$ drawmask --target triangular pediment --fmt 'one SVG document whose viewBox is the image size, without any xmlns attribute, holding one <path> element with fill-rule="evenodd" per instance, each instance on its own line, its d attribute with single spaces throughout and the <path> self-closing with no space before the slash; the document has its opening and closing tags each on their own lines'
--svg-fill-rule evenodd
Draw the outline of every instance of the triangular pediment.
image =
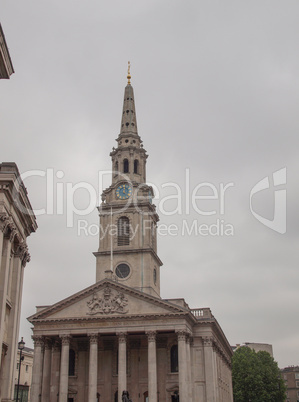
<svg viewBox="0 0 299 402">
<path fill-rule="evenodd" d="M 70 320 L 102 318 L 111 318 L 115 317 L 148 315 L 149 316 L 160 315 L 186 314 L 189 310 L 158 298 L 125 286 L 111 280 L 105 279 L 59 302 L 40 311 L 28 318 L 30 322 L 54 320 Z"/>
</svg>

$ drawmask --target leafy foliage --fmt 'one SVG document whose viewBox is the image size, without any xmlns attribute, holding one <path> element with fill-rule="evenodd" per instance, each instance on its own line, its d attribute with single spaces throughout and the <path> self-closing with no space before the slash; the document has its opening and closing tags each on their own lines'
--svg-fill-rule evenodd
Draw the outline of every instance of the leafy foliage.
<svg viewBox="0 0 299 402">
<path fill-rule="evenodd" d="M 286 388 L 277 364 L 268 352 L 262 351 L 256 352 L 247 346 L 243 346 L 235 351 L 232 361 L 232 368 L 233 386 L 234 402 L 285 402 Z"/>
</svg>

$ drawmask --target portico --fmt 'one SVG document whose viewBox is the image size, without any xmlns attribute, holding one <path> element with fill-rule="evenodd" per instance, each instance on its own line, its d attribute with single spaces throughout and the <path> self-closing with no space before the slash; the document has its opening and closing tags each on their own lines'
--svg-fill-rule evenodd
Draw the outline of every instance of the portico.
<svg viewBox="0 0 299 402">
<path fill-rule="evenodd" d="M 38 395 L 42 395 L 42 401 L 57 401 L 57 394 L 60 402 L 68 401 L 70 390 L 77 388 L 74 382 L 75 377 L 77 382 L 87 375 L 85 371 L 87 357 L 89 355 L 87 392 L 84 396 L 84 400 L 97 401 L 97 395 L 100 395 L 100 400 L 114 400 L 116 391 L 120 390 L 117 401 L 121 401 L 122 390 L 128 390 L 133 400 L 139 400 L 139 394 L 148 393 L 149 400 L 157 402 L 158 388 L 161 395 L 160 400 L 163 400 L 163 385 L 160 380 L 158 387 L 157 368 L 157 354 L 160 361 L 160 354 L 156 347 L 156 339 L 163 340 L 166 349 L 168 334 L 151 331 L 143 334 L 126 333 L 122 332 L 114 335 L 102 333 L 83 336 L 73 336 L 65 335 L 61 338 L 60 355 L 59 380 L 60 386 L 58 394 L 55 385 L 51 383 L 51 378 L 46 369 L 40 371 L 40 376 L 36 376 L 38 382 L 32 390 L 32 401 L 39 400 Z M 143 379 L 142 385 L 139 390 L 132 383 L 138 379 L 131 374 L 135 371 L 132 365 L 132 357 L 140 352 L 140 348 L 147 351 L 148 376 Z M 44 346 L 41 359 L 44 363 L 44 367 L 51 366 L 57 352 L 54 346 L 47 349 L 46 345 L 56 345 L 58 337 L 47 338 L 41 337 L 34 337 L 35 351 L 38 355 L 40 348 L 40 344 Z M 75 370 L 74 375 L 69 375 L 69 349 L 74 347 L 76 355 L 79 350 L 81 354 L 76 357 Z M 113 361 L 111 373 L 105 373 L 105 360 L 109 362 L 118 358 L 118 362 Z M 185 379 L 180 373 L 176 373 L 176 385 Z M 76 389 L 74 400 L 80 400 L 79 396 L 82 391 Z M 146 367 L 146 359 L 141 363 Z M 105 381 L 109 375 L 110 374 L 109 382 Z M 176 337 L 173 333 L 172 340 Z M 98 378 L 98 367 L 100 374 Z M 147 356 L 143 353 L 143 358 Z M 179 376 L 183 379 L 178 380 Z"/>
<path fill-rule="evenodd" d="M 51 402 L 102 401 L 121 401 L 122 390 L 128 390 L 134 402 L 147 397 L 154 402 L 170 401 L 176 389 L 179 393 L 181 401 L 197 401 L 198 394 L 208 392 L 217 401 L 219 395 L 223 395 L 223 401 L 229 401 L 230 377 L 230 348 L 227 342 L 221 345 L 222 331 L 209 309 L 191 309 L 179 299 L 165 301 L 143 293 L 107 279 L 88 288 L 50 307 L 39 307 L 37 313 L 28 319 L 34 324 L 34 343 L 35 355 L 33 371 L 33 381 L 31 394 L 32 402 L 39 402 L 41 394 L 43 401 Z M 122 315 L 110 312 L 104 313 L 102 308 L 98 307 L 95 313 L 93 300 L 102 300 L 107 293 L 106 309 L 110 301 L 120 298 L 125 301 L 126 309 Z M 207 384 L 214 377 L 216 383 L 221 379 L 218 389 Z"/>
</svg>

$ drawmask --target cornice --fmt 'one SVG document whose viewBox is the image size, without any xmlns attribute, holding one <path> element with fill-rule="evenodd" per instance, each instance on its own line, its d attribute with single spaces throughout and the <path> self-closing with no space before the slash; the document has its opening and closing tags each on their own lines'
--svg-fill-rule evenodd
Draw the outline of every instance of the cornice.
<svg viewBox="0 0 299 402">
<path fill-rule="evenodd" d="M 31 233 L 36 231 L 37 227 L 36 218 L 33 211 L 31 204 L 28 197 L 28 193 L 26 188 L 22 180 L 18 169 L 16 163 L 5 163 L 0 164 L 0 191 L 4 193 L 10 205 L 13 206 L 14 213 L 18 216 L 24 230 L 26 237 L 30 235 Z"/>
<path fill-rule="evenodd" d="M 151 253 L 156 260 L 159 264 L 161 267 L 163 264 L 162 262 L 156 253 L 152 248 L 148 247 L 149 248 L 145 248 L 131 249 L 127 248 L 126 250 L 122 249 L 113 249 L 113 253 L 114 255 L 121 254 L 127 254 L 146 253 Z M 101 251 L 93 252 L 93 255 L 97 257 L 97 256 L 106 255 L 110 255 L 111 253 L 111 251 L 107 250 L 109 251 Z"/>
<path fill-rule="evenodd" d="M 114 322 L 115 321 L 124 321 L 140 319 L 148 321 L 155 319 L 166 318 L 187 318 L 188 313 L 180 312 L 182 313 L 161 313 L 141 314 L 121 315 L 115 316 L 117 315 L 109 316 L 97 316 L 89 317 L 91 316 L 81 317 L 76 317 L 64 318 L 66 317 L 58 318 L 33 318 L 30 322 L 34 324 L 41 323 L 39 324 L 50 323 L 65 323 L 92 322 L 96 323 L 100 321 L 105 321 L 106 323 L 110 321 Z M 30 320 L 31 316 L 27 319 Z"/>
</svg>

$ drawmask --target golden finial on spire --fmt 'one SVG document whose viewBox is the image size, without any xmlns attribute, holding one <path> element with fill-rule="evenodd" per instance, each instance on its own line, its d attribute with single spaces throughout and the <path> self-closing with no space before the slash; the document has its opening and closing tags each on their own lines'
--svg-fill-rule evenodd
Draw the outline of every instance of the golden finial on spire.
<svg viewBox="0 0 299 402">
<path fill-rule="evenodd" d="M 130 68 L 130 61 L 128 61 L 128 74 L 127 77 L 129 86 L 131 84 L 130 79 L 131 81 Z"/>
</svg>

